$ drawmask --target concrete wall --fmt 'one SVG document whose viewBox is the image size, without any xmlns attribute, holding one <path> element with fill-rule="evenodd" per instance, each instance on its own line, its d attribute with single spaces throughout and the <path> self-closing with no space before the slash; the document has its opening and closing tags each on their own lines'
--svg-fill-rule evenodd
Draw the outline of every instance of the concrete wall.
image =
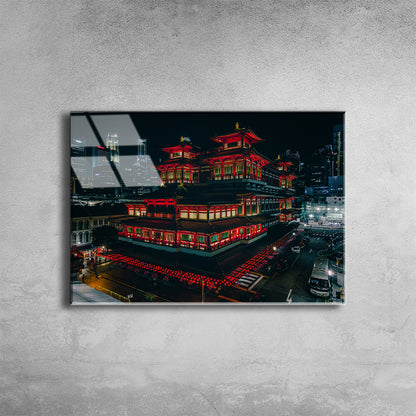
<svg viewBox="0 0 416 416">
<path fill-rule="evenodd" d="M 2 199 L 1 244 L 1 362 L 0 415 L 173 415 L 414 415 L 416 406 L 415 227 L 413 219 L 416 179 L 414 172 L 415 142 L 415 1 L 221 1 L 41 1 L 24 2 L 0 1 L 1 178 Z M 347 305 L 343 307 L 194 307 L 76 308 L 68 306 L 69 176 L 68 130 L 70 110 L 346 110 Z"/>
</svg>

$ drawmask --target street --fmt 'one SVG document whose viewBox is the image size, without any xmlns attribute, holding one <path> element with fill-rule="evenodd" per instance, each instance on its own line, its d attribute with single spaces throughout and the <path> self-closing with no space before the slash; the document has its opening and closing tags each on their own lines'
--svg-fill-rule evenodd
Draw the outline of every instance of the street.
<svg viewBox="0 0 416 416">
<path fill-rule="evenodd" d="M 334 270 L 333 292 L 330 299 L 326 299 L 312 295 L 309 290 L 308 280 L 311 274 L 315 259 L 327 256 L 327 239 L 330 233 L 321 231 L 317 233 L 300 233 L 295 240 L 280 247 L 278 256 L 270 256 L 263 260 L 260 271 L 242 278 L 251 283 L 242 284 L 236 281 L 235 286 L 224 286 L 217 290 L 209 291 L 207 287 L 196 286 L 192 287 L 175 279 L 169 279 L 160 274 L 144 273 L 138 273 L 135 268 L 126 264 L 108 261 L 97 266 L 98 279 L 92 270 L 85 275 L 84 282 L 90 286 L 118 298 L 124 302 L 166 302 L 203 303 L 235 302 L 294 303 L 328 303 L 335 299 L 340 290 L 338 280 L 343 280 L 343 273 L 340 268 L 336 268 L 333 261 L 329 262 L 331 270 Z M 290 249 L 295 245 L 299 246 L 300 252 L 295 252 Z M 300 243 L 308 235 L 309 240 L 304 245 Z M 267 250 L 267 246 L 262 243 L 263 250 Z M 255 262 L 253 267 L 258 267 L 259 263 Z"/>
<path fill-rule="evenodd" d="M 309 235 L 310 241 L 299 253 L 294 253 L 288 250 L 287 259 L 290 268 L 284 272 L 276 272 L 271 277 L 263 279 L 255 289 L 263 295 L 263 302 L 270 302 L 305 303 L 325 303 L 326 299 L 312 295 L 309 290 L 308 281 L 311 274 L 315 259 L 320 255 L 326 254 L 327 243 L 323 237 L 314 236 L 313 233 Z"/>
</svg>

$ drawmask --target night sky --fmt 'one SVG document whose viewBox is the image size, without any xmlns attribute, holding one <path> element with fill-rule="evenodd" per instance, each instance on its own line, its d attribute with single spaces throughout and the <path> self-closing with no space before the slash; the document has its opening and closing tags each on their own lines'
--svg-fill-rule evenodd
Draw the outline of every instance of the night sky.
<svg viewBox="0 0 416 416">
<path fill-rule="evenodd" d="M 189 137 L 194 145 L 206 149 L 216 144 L 210 138 L 216 135 L 227 134 L 235 132 L 235 122 L 239 123 L 240 128 L 250 128 L 256 135 L 265 141 L 254 146 L 266 156 L 273 159 L 280 153 L 288 149 L 300 152 L 302 160 L 308 161 L 312 152 L 323 145 L 332 143 L 334 125 L 344 124 L 344 113 L 336 112 L 303 112 L 200 112 L 150 112 L 146 113 L 129 113 L 141 138 L 148 140 L 148 153 L 154 158 L 154 162 L 158 163 L 160 158 L 165 159 L 168 154 L 160 152 L 160 148 L 178 144 L 180 136 Z"/>
</svg>

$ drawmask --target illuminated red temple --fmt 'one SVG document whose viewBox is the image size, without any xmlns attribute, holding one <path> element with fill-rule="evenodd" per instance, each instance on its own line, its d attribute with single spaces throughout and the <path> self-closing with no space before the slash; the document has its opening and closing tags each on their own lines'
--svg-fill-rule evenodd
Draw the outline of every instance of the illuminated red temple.
<svg viewBox="0 0 416 416">
<path fill-rule="evenodd" d="M 153 248 L 170 251 L 179 251 L 206 256 L 212 256 L 240 244 L 249 244 L 264 237 L 270 228 L 281 222 L 289 222 L 294 219 L 294 210 L 292 206 L 294 192 L 293 181 L 296 177 L 290 173 L 291 162 L 273 161 L 256 150 L 253 145 L 263 141 L 249 129 L 239 129 L 236 124 L 236 131 L 230 134 L 213 137 L 216 147 L 209 151 L 204 151 L 192 145 L 189 139 L 181 139 L 179 144 L 162 149 L 168 154 L 167 160 L 157 166 L 163 185 L 160 189 L 133 203 L 127 204 L 129 217 L 118 221 L 120 240 Z"/>
</svg>

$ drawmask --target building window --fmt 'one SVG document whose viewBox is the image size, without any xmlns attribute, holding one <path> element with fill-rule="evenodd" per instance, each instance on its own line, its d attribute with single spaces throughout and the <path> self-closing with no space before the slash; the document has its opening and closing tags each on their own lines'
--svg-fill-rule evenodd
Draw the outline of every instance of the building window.
<svg viewBox="0 0 416 416">
<path fill-rule="evenodd" d="M 88 243 L 90 239 L 90 234 L 87 230 L 87 232 L 85 232 L 85 243 Z"/>
<path fill-rule="evenodd" d="M 221 234 L 221 239 L 223 240 L 228 238 L 229 236 L 229 232 L 225 232 Z"/>
<path fill-rule="evenodd" d="M 184 172 L 184 180 L 185 180 L 189 181 L 190 179 L 190 172 L 186 170 Z"/>
<path fill-rule="evenodd" d="M 97 220 L 94 220 L 93 222 L 94 226 L 97 226 Z"/>
<path fill-rule="evenodd" d="M 218 166 L 215 166 L 214 172 L 215 176 L 220 176 L 221 174 L 221 166 L 217 165 Z"/>
<path fill-rule="evenodd" d="M 127 231 L 128 233 L 132 233 L 133 230 L 132 227 L 127 227 Z"/>
<path fill-rule="evenodd" d="M 218 241 L 218 235 L 215 235 L 211 237 L 211 243 L 214 243 Z"/>
<path fill-rule="evenodd" d="M 172 233 L 167 233 L 169 234 L 165 234 L 165 239 L 170 242 L 174 242 L 175 240 L 175 235 Z"/>
<path fill-rule="evenodd" d="M 83 223 L 84 222 L 80 221 L 78 223 L 78 230 L 83 230 Z"/>
<path fill-rule="evenodd" d="M 199 219 L 202 220 L 207 220 L 207 212 L 205 211 L 200 211 L 199 214 Z"/>
<path fill-rule="evenodd" d="M 134 209 L 129 209 L 128 211 L 129 215 L 134 215 Z"/>
<path fill-rule="evenodd" d="M 194 181 L 198 181 L 198 172 L 193 172 L 192 176 L 192 180 Z"/>
<path fill-rule="evenodd" d="M 149 230 L 143 230 L 143 237 L 145 238 L 149 238 Z"/>
<path fill-rule="evenodd" d="M 173 171 L 169 171 L 168 174 L 168 180 L 173 180 L 174 178 L 174 173 Z"/>
<path fill-rule="evenodd" d="M 76 239 L 76 235 L 74 232 L 72 235 L 72 244 L 75 245 L 76 243 L 77 237 Z"/>
<path fill-rule="evenodd" d="M 189 214 L 189 218 L 192 219 L 197 219 L 197 211 L 195 210 L 190 210 Z"/>
<path fill-rule="evenodd" d="M 210 220 L 215 219 L 215 212 L 214 210 L 210 210 L 209 214 L 209 218 Z"/>
<path fill-rule="evenodd" d="M 141 228 L 136 228 L 135 231 L 136 236 L 137 235 L 141 235 Z"/>
<path fill-rule="evenodd" d="M 240 174 L 238 175 L 242 174 L 243 169 L 243 165 L 240 163 L 238 164 L 237 165 L 237 174 Z"/>
<path fill-rule="evenodd" d="M 246 230 L 246 235 L 250 235 L 251 231 L 249 227 L 247 227 Z"/>
<path fill-rule="evenodd" d="M 205 243 L 205 237 L 203 236 L 198 236 L 198 243 L 202 244 Z"/>
<path fill-rule="evenodd" d="M 174 152 L 171 154 L 171 158 L 177 158 L 181 156 L 182 154 L 182 152 Z"/>
<path fill-rule="evenodd" d="M 186 210 L 182 210 L 184 209 L 180 210 L 180 218 L 188 219 L 188 211 Z"/>
<path fill-rule="evenodd" d="M 188 242 L 192 241 L 192 235 L 184 234 L 182 234 L 182 241 L 184 241 Z"/>
<path fill-rule="evenodd" d="M 261 225 L 259 225 L 261 224 L 257 225 L 257 231 L 260 231 L 261 229 Z"/>
<path fill-rule="evenodd" d="M 162 238 L 162 233 L 160 232 L 154 232 L 153 234 L 153 238 L 157 240 L 161 240 Z"/>
<path fill-rule="evenodd" d="M 239 205 L 238 208 L 238 215 L 242 215 L 242 205 Z"/>
<path fill-rule="evenodd" d="M 224 168 L 224 175 L 232 175 L 233 167 L 232 165 L 225 165 Z"/>
<path fill-rule="evenodd" d="M 228 143 L 227 147 L 229 148 L 238 147 L 240 144 L 240 142 L 236 141 L 238 142 L 232 142 Z"/>
<path fill-rule="evenodd" d="M 83 233 L 81 233 L 83 232 L 79 233 L 79 241 L 82 245 L 83 241 Z"/>
<path fill-rule="evenodd" d="M 182 174 L 181 170 L 177 170 L 176 173 L 176 180 L 179 181 L 181 180 L 181 176 Z"/>
<path fill-rule="evenodd" d="M 161 172 L 161 177 L 162 181 L 165 181 L 166 179 L 166 172 Z"/>
<path fill-rule="evenodd" d="M 239 234 L 242 235 L 244 234 L 244 228 L 240 228 L 239 230 Z"/>
<path fill-rule="evenodd" d="M 84 229 L 88 229 L 90 225 L 89 226 L 89 221 L 87 221 L 89 220 L 85 221 L 84 227 L 86 228 Z"/>
</svg>

